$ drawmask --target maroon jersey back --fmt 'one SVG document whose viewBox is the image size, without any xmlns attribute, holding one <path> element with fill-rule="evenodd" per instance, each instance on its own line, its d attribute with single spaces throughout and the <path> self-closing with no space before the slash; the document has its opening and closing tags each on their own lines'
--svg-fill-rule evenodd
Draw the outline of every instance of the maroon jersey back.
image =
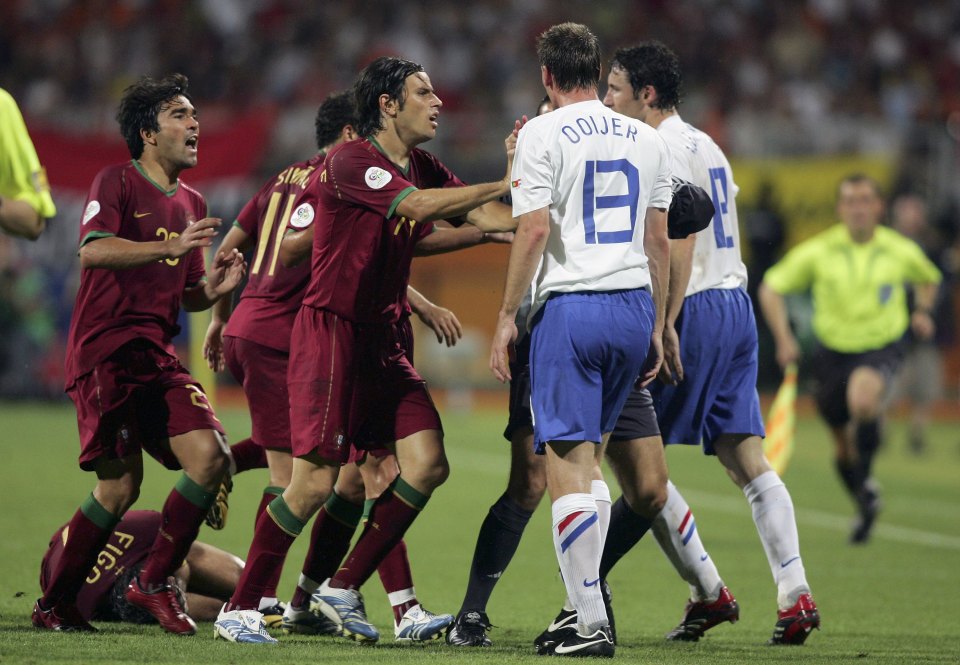
<svg viewBox="0 0 960 665">
<path fill-rule="evenodd" d="M 465 185 L 435 157 L 426 151 L 413 149 L 407 170 L 402 170 L 388 159 L 373 140 L 360 139 L 342 145 L 330 152 L 320 177 L 314 181 L 319 191 L 319 206 L 315 228 L 311 278 L 303 303 L 309 306 L 328 310 L 350 321 L 372 323 L 390 323 L 398 321 L 406 309 L 406 290 L 415 243 L 432 231 L 432 223 L 422 223 L 396 214 L 396 209 L 403 198 L 418 188 L 458 187 Z"/>
<path fill-rule="evenodd" d="M 179 258 L 163 260 L 126 270 L 81 269 L 80 285 L 72 317 L 66 353 L 66 381 L 68 387 L 124 343 L 135 338 L 144 338 L 173 354 L 172 338 L 178 333 L 177 318 L 184 288 L 200 281 L 204 275 L 203 251 L 198 248 Z M 96 176 L 90 191 L 80 228 L 80 245 L 106 237 L 116 237 L 138 242 L 165 240 L 183 233 L 189 223 L 206 217 L 206 203 L 198 192 L 181 182 L 173 192 L 166 192 L 146 175 L 135 160 L 126 164 L 107 167 Z"/>
<path fill-rule="evenodd" d="M 115 528 L 103 550 L 98 554 L 97 561 L 91 570 L 77 596 L 77 606 L 84 619 L 89 620 L 95 616 L 97 608 L 110 597 L 111 590 L 118 577 L 135 565 L 146 559 L 162 522 L 160 512 L 132 510 L 127 512 Z M 62 555 L 69 536 L 67 524 L 53 534 L 41 565 L 40 581 L 41 589 L 45 588 Z"/>
<path fill-rule="evenodd" d="M 303 299 L 303 294 L 310 277 L 310 263 L 305 261 L 291 268 L 285 268 L 279 261 L 280 243 L 287 230 L 298 231 L 305 229 L 314 221 L 315 206 L 298 200 L 310 182 L 318 176 L 325 156 L 320 154 L 304 162 L 299 162 L 288 167 L 264 185 L 255 197 L 246 204 L 234 223 L 255 240 L 255 248 L 249 266 L 249 276 L 240 301 L 229 321 L 225 334 L 246 339 L 282 351 L 289 351 L 289 342 L 294 319 Z"/>
</svg>

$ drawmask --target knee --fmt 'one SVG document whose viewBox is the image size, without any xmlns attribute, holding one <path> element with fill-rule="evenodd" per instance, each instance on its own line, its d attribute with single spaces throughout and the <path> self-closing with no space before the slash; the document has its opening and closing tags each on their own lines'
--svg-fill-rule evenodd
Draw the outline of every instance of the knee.
<svg viewBox="0 0 960 665">
<path fill-rule="evenodd" d="M 204 444 L 204 448 L 191 460 L 189 467 L 185 466 L 184 469 L 195 482 L 209 490 L 215 490 L 229 470 L 229 458 L 225 450 L 215 440 Z"/>
<path fill-rule="evenodd" d="M 628 503 L 635 512 L 649 519 L 654 518 L 663 508 L 667 500 L 667 478 L 663 477 L 649 480 L 641 483 L 631 492 L 625 492 Z"/>
<path fill-rule="evenodd" d="M 124 477 L 108 483 L 98 483 L 94 495 L 97 500 L 107 511 L 116 516 L 122 516 L 140 497 L 140 483 L 138 479 L 131 477 Z"/>
<path fill-rule="evenodd" d="M 536 510 L 546 491 L 546 478 L 544 473 L 530 473 L 518 478 L 512 477 L 507 488 L 507 496 L 523 509 L 530 512 Z"/>
<path fill-rule="evenodd" d="M 407 469 L 403 469 L 401 475 L 407 483 L 422 493 L 429 495 L 437 488 L 443 484 L 449 477 L 449 465 L 444 458 L 432 464 L 413 469 L 408 474 Z"/>
</svg>

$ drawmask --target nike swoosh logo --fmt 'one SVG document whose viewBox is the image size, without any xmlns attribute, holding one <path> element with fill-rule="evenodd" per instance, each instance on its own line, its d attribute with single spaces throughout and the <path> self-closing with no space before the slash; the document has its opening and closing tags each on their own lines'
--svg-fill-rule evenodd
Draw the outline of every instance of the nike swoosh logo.
<svg viewBox="0 0 960 665">
<path fill-rule="evenodd" d="M 787 567 L 788 565 L 797 560 L 801 558 L 798 556 L 796 556 L 780 564 L 780 567 L 783 568 Z"/>
<path fill-rule="evenodd" d="M 555 647 L 555 653 L 560 654 L 574 653 L 597 644 L 603 643 L 607 641 L 605 637 L 602 637 L 598 639 L 569 646 L 565 646 L 562 642 Z"/>
<path fill-rule="evenodd" d="M 707 560 L 708 559 L 708 555 L 705 553 L 701 555 L 700 560 L 702 562 Z"/>
<path fill-rule="evenodd" d="M 599 581 L 599 577 L 593 581 L 589 583 L 585 578 L 582 584 L 586 587 L 592 587 L 597 585 Z"/>
<path fill-rule="evenodd" d="M 575 613 L 565 617 L 558 623 L 552 621 L 548 627 L 548 632 L 552 632 L 566 628 L 575 628 L 576 626 L 577 614 Z"/>
<path fill-rule="evenodd" d="M 133 215 L 134 218 L 142 218 L 152 214 L 151 212 L 143 212 L 145 213 L 134 212 Z"/>
</svg>

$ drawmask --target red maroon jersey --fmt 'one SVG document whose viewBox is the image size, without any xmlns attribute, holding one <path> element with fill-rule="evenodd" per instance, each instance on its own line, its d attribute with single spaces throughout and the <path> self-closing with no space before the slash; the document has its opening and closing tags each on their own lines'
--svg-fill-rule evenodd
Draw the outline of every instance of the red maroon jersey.
<svg viewBox="0 0 960 665">
<path fill-rule="evenodd" d="M 159 512 L 134 510 L 127 513 L 114 529 L 105 547 L 99 554 L 95 563 L 78 594 L 76 604 L 84 619 L 89 620 L 95 617 L 97 608 L 109 599 L 113 585 L 122 574 L 145 559 L 148 554 L 160 528 L 161 516 Z M 68 525 L 64 525 L 53 534 L 41 565 L 40 579 L 41 589 L 45 589 L 62 555 L 69 536 Z"/>
<path fill-rule="evenodd" d="M 390 323 L 398 321 L 406 310 L 406 294 L 414 245 L 432 231 L 432 223 L 422 223 L 396 214 L 396 208 L 405 197 L 418 188 L 458 187 L 465 185 L 435 157 L 426 151 L 413 149 L 407 169 L 402 170 L 384 155 L 374 140 L 360 139 L 339 146 L 329 153 L 322 174 L 313 181 L 320 196 L 315 227 L 311 279 L 303 301 L 304 305 L 330 311 L 349 321 L 364 323 Z"/>
<path fill-rule="evenodd" d="M 310 278 L 310 264 L 306 261 L 291 268 L 285 268 L 279 261 L 280 244 L 286 231 L 301 231 L 314 223 L 315 205 L 305 201 L 296 202 L 311 181 L 319 175 L 325 155 L 319 154 L 308 160 L 291 165 L 264 185 L 255 197 L 246 204 L 235 223 L 256 242 L 251 258 L 248 280 L 236 309 L 231 316 L 225 334 L 245 339 L 281 351 L 288 352 L 293 321 L 302 302 L 304 290 Z"/>
<path fill-rule="evenodd" d="M 172 355 L 174 351 L 172 340 L 179 332 L 177 320 L 184 288 L 197 284 L 205 275 L 202 250 L 198 248 L 177 259 L 160 260 L 151 264 L 125 270 L 81 269 L 80 284 L 72 317 L 66 353 L 66 383 L 68 387 L 126 342 L 136 338 L 145 338 Z M 105 168 L 95 178 L 85 207 L 80 229 L 80 246 L 104 237 L 116 237 L 138 242 L 165 240 L 183 233 L 187 225 L 206 216 L 206 202 L 197 191 L 180 182 L 173 192 L 167 192 L 149 178 L 134 159 L 128 163 Z"/>
</svg>

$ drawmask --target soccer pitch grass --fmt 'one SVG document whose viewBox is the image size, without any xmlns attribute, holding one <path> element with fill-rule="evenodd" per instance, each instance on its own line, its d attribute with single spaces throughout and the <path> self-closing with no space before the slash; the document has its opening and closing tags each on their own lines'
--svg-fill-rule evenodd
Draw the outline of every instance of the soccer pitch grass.
<svg viewBox="0 0 960 665">
<path fill-rule="evenodd" d="M 766 647 L 776 618 L 775 589 L 744 498 L 715 461 L 690 448 L 671 447 L 668 452 L 671 476 L 694 510 L 700 535 L 741 607 L 740 623 L 717 626 L 699 644 L 666 643 L 662 637 L 680 618 L 688 590 L 649 536 L 610 575 L 620 643 L 616 659 L 641 663 L 960 663 L 960 629 L 953 614 L 960 591 L 960 433 L 956 422 L 933 425 L 928 454 L 915 458 L 907 452 L 902 424 L 891 422 L 876 471 L 884 490 L 884 508 L 870 544 L 857 548 L 846 543 L 852 508 L 833 472 L 826 429 L 812 417 L 799 419 L 797 451 L 785 478 L 795 503 L 804 562 L 824 624 L 803 647 Z M 382 645 L 368 647 L 330 638 L 281 637 L 279 646 L 244 647 L 213 640 L 211 624 L 201 624 L 198 636 L 183 638 L 165 634 L 157 627 L 102 623 L 98 635 L 54 634 L 33 630 L 28 619 L 38 590 L 38 565 L 51 533 L 71 516 L 93 485 L 93 476 L 78 470 L 75 415 L 71 406 L 0 403 L 1 436 L 7 461 L 0 472 L 8 506 L 0 515 L 0 663 L 379 663 L 536 661 L 531 642 L 558 610 L 564 595 L 549 533 L 549 509 L 545 501 L 531 521 L 515 559 L 500 582 L 489 605 L 493 649 L 456 649 L 441 643 L 403 647 L 392 644 L 392 614 L 376 577 L 364 589 L 369 616 L 383 633 Z M 477 531 L 488 509 L 504 489 L 508 464 L 507 444 L 501 439 L 504 412 L 485 411 L 471 414 L 444 413 L 452 474 L 406 537 L 420 600 L 434 612 L 456 612 L 462 598 Z M 202 527 L 200 539 L 244 556 L 252 533 L 253 514 L 266 481 L 265 469 L 237 477 L 226 530 L 218 533 Z M 148 460 L 139 508 L 158 509 L 177 476 Z M 289 596 L 305 552 L 306 536 L 294 544 L 281 584 L 281 596 Z M 245 411 L 225 408 L 219 413 L 234 442 L 246 436 L 250 429 Z"/>
</svg>

